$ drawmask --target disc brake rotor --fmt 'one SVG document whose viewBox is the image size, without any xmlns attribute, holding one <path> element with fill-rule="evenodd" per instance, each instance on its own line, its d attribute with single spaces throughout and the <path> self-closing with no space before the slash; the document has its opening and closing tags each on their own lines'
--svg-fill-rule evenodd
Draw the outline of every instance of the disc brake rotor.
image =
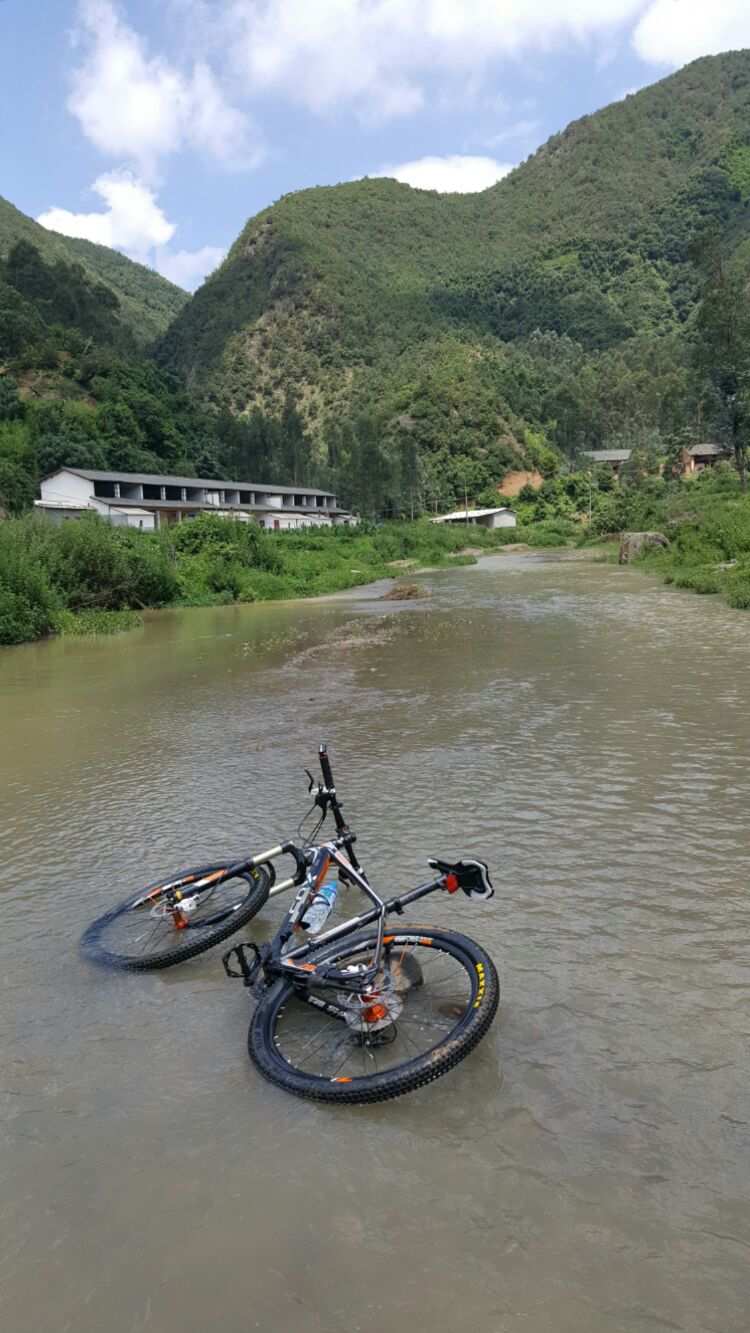
<svg viewBox="0 0 750 1333">
<path fill-rule="evenodd" d="M 350 1030 L 361 1040 L 368 1040 L 378 1034 L 384 1034 L 393 1028 L 403 1009 L 403 1001 L 390 974 L 381 973 L 366 991 L 360 994 L 344 992 L 337 992 L 337 1000 L 344 1012 L 345 1021 Z"/>
</svg>

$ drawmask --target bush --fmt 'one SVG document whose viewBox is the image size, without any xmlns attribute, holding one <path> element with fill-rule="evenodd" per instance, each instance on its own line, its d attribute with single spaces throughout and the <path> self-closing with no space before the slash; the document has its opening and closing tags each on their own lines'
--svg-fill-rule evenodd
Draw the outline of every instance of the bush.
<svg viewBox="0 0 750 1333">
<path fill-rule="evenodd" d="M 687 589 L 700 594 L 714 594 L 721 591 L 724 583 L 722 572 L 715 567 L 698 566 L 698 567 L 689 566 L 683 569 L 678 569 L 671 574 L 669 580 L 676 588 Z"/>
<path fill-rule="evenodd" d="M 35 548 L 34 533 L 27 531 L 27 524 L 22 520 L 11 520 L 0 524 L 0 644 L 9 645 L 40 638 L 54 631 L 55 616 L 59 608 L 59 601 L 52 587 L 39 550 Z"/>
<path fill-rule="evenodd" d="M 155 536 L 121 528 L 114 528 L 94 515 L 61 525 L 51 549 L 52 556 L 51 569 L 52 579 L 65 605 L 72 610 L 98 609 L 118 610 L 134 606 L 162 605 L 174 599 L 177 593 L 177 582 L 166 552 Z"/>
<path fill-rule="evenodd" d="M 733 608 L 746 610 L 750 609 L 750 566 L 744 565 L 729 572 L 726 579 L 725 589 L 727 602 Z"/>
</svg>

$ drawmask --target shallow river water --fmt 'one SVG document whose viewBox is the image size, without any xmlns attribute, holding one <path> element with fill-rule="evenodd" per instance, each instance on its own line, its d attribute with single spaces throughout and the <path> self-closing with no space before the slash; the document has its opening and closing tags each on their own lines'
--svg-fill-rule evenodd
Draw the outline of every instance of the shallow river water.
<svg viewBox="0 0 750 1333">
<path fill-rule="evenodd" d="M 1 976 L 0 1328 L 6 1333 L 250 1333 L 362 1333 L 485 1330 L 489 1333 L 745 1333 L 750 1325 L 750 712 L 750 618 L 630 572 L 568 560 L 505 556 L 421 579 L 431 597 L 394 605 L 362 594 L 321 602 L 155 614 L 144 630 L 112 640 L 55 642 L 0 651 Z M 497 892 L 491 905 L 428 898 L 411 919 L 451 924 L 485 944 L 501 970 L 502 1007 L 490 1035 L 456 1071 L 421 1092 L 377 1107 L 331 1109 L 295 1100 L 262 1081 L 246 1059 L 247 993 L 223 977 L 218 949 L 171 971 L 135 977 L 96 970 L 78 957 L 79 931 L 104 906 L 169 868 L 265 845 L 293 831 L 306 806 L 302 765 L 313 765 L 318 739 L 328 740 L 340 792 L 372 879 L 390 888 L 418 881 L 429 854 L 479 853 L 491 863 Z"/>
</svg>

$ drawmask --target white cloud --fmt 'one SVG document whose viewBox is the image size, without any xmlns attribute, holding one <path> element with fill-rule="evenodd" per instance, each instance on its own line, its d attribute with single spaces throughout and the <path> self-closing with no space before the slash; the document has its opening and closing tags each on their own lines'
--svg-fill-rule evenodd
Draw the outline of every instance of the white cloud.
<svg viewBox="0 0 750 1333">
<path fill-rule="evenodd" d="M 489 188 L 513 169 L 512 164 L 501 163 L 490 157 L 453 155 L 444 157 L 428 156 L 395 166 L 383 167 L 375 176 L 390 177 L 419 189 L 446 192 L 473 193 Z"/>
<path fill-rule="evenodd" d="M 253 93 L 274 91 L 319 113 L 348 102 L 368 117 L 406 114 L 425 100 L 425 80 L 431 74 L 465 79 L 470 74 L 478 84 L 496 59 L 516 56 L 528 49 L 542 50 L 611 33 L 643 12 L 644 0 L 533 0 L 408 0 L 251 0 L 225 0 L 225 40 L 230 44 L 235 68 L 248 80 Z"/>
<path fill-rule="evenodd" d="M 703 0 L 653 0 L 635 29 L 633 43 L 639 55 L 646 61 L 678 66 L 701 56 L 750 46 L 750 7 L 747 0 L 711 0 L 710 4 Z"/>
<path fill-rule="evenodd" d="M 47 228 L 72 237 L 80 237 L 109 247 L 123 250 L 132 257 L 147 261 L 152 248 L 168 245 L 176 230 L 176 226 L 168 220 L 150 188 L 127 172 L 114 172 L 100 176 L 93 184 L 92 190 L 102 198 L 107 206 L 102 212 L 75 213 L 62 208 L 53 207 L 38 217 L 37 221 Z"/>
<path fill-rule="evenodd" d="M 188 290 L 194 290 L 209 274 L 215 270 L 225 257 L 226 251 L 219 247 L 205 246 L 195 251 L 181 250 L 175 253 L 163 252 L 156 255 L 156 267 L 162 275 L 177 285 Z"/>
<path fill-rule="evenodd" d="M 104 174 L 94 182 L 92 189 L 106 203 L 106 208 L 98 211 L 77 213 L 54 206 L 36 218 L 41 225 L 68 236 L 81 238 L 122 251 L 131 258 L 155 268 L 164 276 L 181 287 L 192 291 L 221 262 L 225 254 L 223 249 L 208 245 L 194 251 L 180 250 L 175 252 L 167 248 L 178 227 L 167 218 L 150 187 L 126 171 Z"/>
<path fill-rule="evenodd" d="M 639 55 L 650 63 L 675 65 L 699 55 L 750 44 L 750 0 L 622 0 L 398 0 L 180 0 L 171 0 L 172 14 L 179 14 L 183 52 L 191 47 L 199 56 L 193 64 L 154 53 L 116 8 L 116 0 L 80 0 L 79 60 L 68 105 L 91 141 L 104 152 L 137 165 L 140 175 L 153 178 L 160 158 L 190 145 L 229 165 L 257 166 L 263 155 L 259 133 L 245 112 L 226 94 L 229 85 L 244 103 L 273 95 L 322 115 L 345 106 L 367 123 L 408 116 L 429 105 L 479 102 L 490 90 L 501 98 L 496 69 L 500 61 L 586 44 L 600 68 L 628 36 Z"/>
<path fill-rule="evenodd" d="M 134 162 L 143 176 L 153 177 L 160 157 L 188 146 L 199 148 L 228 165 L 256 165 L 262 156 L 258 138 L 246 115 L 228 103 L 209 65 L 199 61 L 186 73 L 160 56 L 150 56 L 140 36 L 121 19 L 111 0 L 80 0 L 79 10 L 83 59 L 74 72 L 68 107 L 79 122 L 87 138 L 106 154 Z"/>
<path fill-rule="evenodd" d="M 434 76 L 440 101 L 471 83 L 476 94 L 496 62 L 531 52 L 543 53 L 575 44 L 593 44 L 592 59 L 600 70 L 611 62 L 621 40 L 629 35 L 639 55 L 649 63 L 677 65 L 704 54 L 750 45 L 750 3 L 746 0 L 628 0 L 448 0 L 288 0 L 221 0 L 221 34 L 237 72 L 248 81 L 251 95 L 273 92 L 319 113 L 347 104 L 368 120 L 408 114 L 427 103 L 429 76 Z"/>
</svg>

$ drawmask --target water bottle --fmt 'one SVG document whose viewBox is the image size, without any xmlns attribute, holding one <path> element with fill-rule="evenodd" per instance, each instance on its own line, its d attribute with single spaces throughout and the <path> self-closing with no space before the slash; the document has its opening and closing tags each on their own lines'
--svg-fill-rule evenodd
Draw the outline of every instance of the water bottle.
<svg viewBox="0 0 750 1333">
<path fill-rule="evenodd" d="M 304 928 L 311 934 L 317 934 L 323 927 L 335 904 L 338 888 L 337 872 L 329 872 L 323 883 L 319 885 L 301 923 Z"/>
</svg>

